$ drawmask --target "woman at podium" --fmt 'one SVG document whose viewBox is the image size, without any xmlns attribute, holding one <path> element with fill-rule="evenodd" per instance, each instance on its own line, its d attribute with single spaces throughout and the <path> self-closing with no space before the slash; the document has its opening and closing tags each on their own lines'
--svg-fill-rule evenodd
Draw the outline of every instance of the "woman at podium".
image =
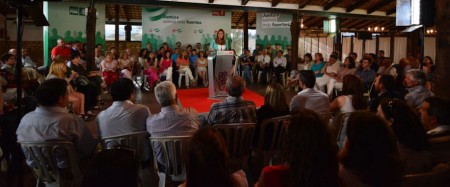
<svg viewBox="0 0 450 187">
<path fill-rule="evenodd" d="M 217 32 L 216 38 L 213 40 L 211 40 L 210 46 L 210 50 L 213 51 L 217 52 L 218 51 L 222 51 L 229 50 L 228 47 L 229 45 L 227 40 L 225 36 L 225 33 L 223 29 L 219 29 Z"/>
</svg>

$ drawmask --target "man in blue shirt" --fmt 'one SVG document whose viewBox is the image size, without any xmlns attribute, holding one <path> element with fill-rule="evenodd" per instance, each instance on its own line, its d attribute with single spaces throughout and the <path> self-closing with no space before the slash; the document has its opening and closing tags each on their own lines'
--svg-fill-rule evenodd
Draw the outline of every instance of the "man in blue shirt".
<svg viewBox="0 0 450 187">
<path fill-rule="evenodd" d="M 196 70 L 195 72 L 196 68 L 196 64 L 198 57 L 197 51 L 196 49 L 192 49 L 191 53 L 192 53 L 189 57 L 189 66 L 191 70 L 191 72 L 193 72 L 195 76 L 196 72 L 195 74 Z"/>
</svg>

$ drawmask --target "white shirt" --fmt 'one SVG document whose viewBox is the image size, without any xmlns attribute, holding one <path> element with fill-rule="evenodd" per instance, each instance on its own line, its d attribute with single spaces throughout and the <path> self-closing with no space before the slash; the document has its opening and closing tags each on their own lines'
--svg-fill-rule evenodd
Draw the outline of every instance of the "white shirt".
<svg viewBox="0 0 450 187">
<path fill-rule="evenodd" d="M 321 115 L 326 115 L 330 114 L 330 103 L 328 95 L 324 93 L 311 88 L 307 88 L 298 93 L 298 95 L 294 96 L 291 101 L 290 106 L 290 111 L 294 111 L 300 109 L 308 109 L 312 110 Z"/>
<path fill-rule="evenodd" d="M 278 57 L 278 56 L 274 58 L 273 63 L 274 67 L 278 67 L 278 65 L 282 67 L 286 67 L 286 58 L 282 56 L 283 57 Z"/>
<path fill-rule="evenodd" d="M 138 104 L 134 104 L 128 100 L 126 101 L 114 101 L 110 107 L 103 111 L 99 113 L 96 119 L 98 134 L 102 138 L 110 136 L 120 135 L 129 133 L 142 131 L 146 131 L 146 120 L 150 113 L 148 107 Z M 142 160 L 148 160 L 150 152 L 149 151 L 149 145 L 147 140 L 147 144 L 145 144 L 142 157 Z"/>
<path fill-rule="evenodd" d="M 29 56 L 26 56 L 24 59 L 22 56 L 22 64 L 25 66 L 23 67 L 31 68 L 35 68 L 36 66 L 36 65 Z"/>
<path fill-rule="evenodd" d="M 263 56 L 264 55 L 259 55 L 257 58 L 257 62 L 260 63 L 265 63 L 263 64 L 269 63 L 270 63 L 270 61 L 271 59 L 269 55 Z"/>
<path fill-rule="evenodd" d="M 22 119 L 16 131 L 18 141 L 40 141 L 61 140 L 72 141 L 80 153 L 79 157 L 88 156 L 95 150 L 97 141 L 95 140 L 82 119 L 74 115 L 68 113 L 68 112 L 65 108 L 57 107 L 46 107 L 38 106 L 35 110 L 25 115 Z M 28 164 L 32 166 L 31 159 L 26 159 Z M 27 158 L 31 155 L 26 154 Z"/>
</svg>

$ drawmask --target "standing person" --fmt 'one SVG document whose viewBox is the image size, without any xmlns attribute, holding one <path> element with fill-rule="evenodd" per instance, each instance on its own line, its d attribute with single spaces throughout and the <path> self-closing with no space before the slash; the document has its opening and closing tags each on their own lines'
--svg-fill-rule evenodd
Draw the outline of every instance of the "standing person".
<svg viewBox="0 0 450 187">
<path fill-rule="evenodd" d="M 213 40 L 211 40 L 210 46 L 210 50 L 217 51 L 215 52 L 220 51 L 229 50 L 229 45 L 225 35 L 225 33 L 223 29 L 219 29 L 217 32 L 217 35 L 215 39 Z"/>
<path fill-rule="evenodd" d="M 114 60 L 114 55 L 112 52 L 108 52 L 106 55 L 106 59 L 101 62 L 101 69 L 103 77 L 104 80 L 107 85 L 108 86 L 109 86 L 118 79 L 117 68 L 118 68 L 118 64 L 117 60 Z"/>
<path fill-rule="evenodd" d="M 197 60 L 197 70 L 203 82 L 203 84 L 205 87 L 208 86 L 208 80 L 206 79 L 207 71 L 207 65 L 208 67 L 207 59 L 205 57 L 205 52 L 203 51 L 199 51 L 199 58 Z"/>
<path fill-rule="evenodd" d="M 179 187 L 205 187 L 209 186 L 220 187 L 248 187 L 248 184 L 244 170 L 232 170 L 230 165 L 231 161 L 226 144 L 220 133 L 216 130 L 210 127 L 206 127 L 197 131 L 190 140 L 185 158 L 186 168 L 186 181 Z"/>
<path fill-rule="evenodd" d="M 65 46 L 65 43 L 63 39 L 61 38 L 57 40 L 57 46 L 54 47 L 51 51 L 51 57 L 52 61 L 54 60 L 56 56 L 60 56 L 65 60 L 67 61 L 70 57 L 71 53 L 71 49 L 70 48 Z"/>
<path fill-rule="evenodd" d="M 159 72 L 161 76 L 165 76 L 167 78 L 164 80 L 168 80 L 168 81 L 172 80 L 172 73 L 173 69 L 172 65 L 173 63 L 171 58 L 170 57 L 171 55 L 169 51 L 166 51 L 162 53 L 164 54 L 160 61 L 159 68 Z"/>
<path fill-rule="evenodd" d="M 303 186 L 334 187 L 339 187 L 338 166 L 338 161 L 336 157 L 337 149 L 335 142 L 331 141 L 331 136 L 326 125 L 316 113 L 310 110 L 300 110 L 292 115 L 290 125 L 288 125 L 287 133 L 284 138 L 282 149 L 282 156 L 286 162 L 283 164 L 275 166 L 268 166 L 263 169 L 258 182 L 254 187 L 299 187 Z"/>
<path fill-rule="evenodd" d="M 176 63 L 178 71 L 180 74 L 185 73 L 185 80 L 187 88 L 189 88 L 189 80 L 191 80 L 192 81 L 194 86 L 195 82 L 194 78 L 192 74 L 192 72 L 189 67 L 189 63 L 187 53 L 184 49 L 181 53 L 181 54 L 177 59 L 177 63 Z M 177 85 L 180 86 L 182 85 Z"/>
</svg>

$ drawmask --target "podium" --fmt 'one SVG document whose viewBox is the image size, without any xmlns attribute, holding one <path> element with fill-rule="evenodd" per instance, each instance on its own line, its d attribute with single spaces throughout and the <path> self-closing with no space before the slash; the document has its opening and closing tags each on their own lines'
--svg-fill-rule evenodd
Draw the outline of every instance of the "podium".
<svg viewBox="0 0 450 187">
<path fill-rule="evenodd" d="M 209 98 L 213 98 L 224 97 L 228 96 L 226 89 L 226 83 L 227 77 L 231 75 L 232 69 L 232 63 L 234 56 L 234 51 L 217 51 L 217 53 L 208 57 L 208 81 L 209 83 L 208 88 Z"/>
</svg>

